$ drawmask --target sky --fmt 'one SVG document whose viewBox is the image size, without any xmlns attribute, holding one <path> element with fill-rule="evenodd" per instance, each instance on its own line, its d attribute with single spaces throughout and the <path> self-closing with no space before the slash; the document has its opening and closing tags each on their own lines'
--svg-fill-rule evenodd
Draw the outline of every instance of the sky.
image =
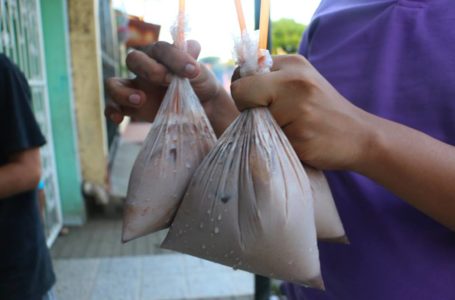
<svg viewBox="0 0 455 300">
<path fill-rule="evenodd" d="M 197 40 L 201 43 L 202 47 L 200 58 L 211 56 L 218 56 L 224 61 L 231 59 L 233 51 L 234 40 L 239 34 L 239 28 L 235 9 L 234 0 L 186 0 L 186 5 L 189 28 L 188 38 Z M 114 7 L 121 9 L 130 14 L 143 17 L 146 22 L 157 24 L 161 25 L 160 40 L 171 41 L 170 29 L 176 19 L 178 8 L 178 0 L 113 0 Z M 309 24 L 313 13 L 321 0 L 271 0 L 271 21 L 283 18 L 289 18 L 304 24 Z M 254 0 L 243 0 L 242 3 L 247 24 L 247 28 L 253 30 L 254 28 Z"/>
</svg>

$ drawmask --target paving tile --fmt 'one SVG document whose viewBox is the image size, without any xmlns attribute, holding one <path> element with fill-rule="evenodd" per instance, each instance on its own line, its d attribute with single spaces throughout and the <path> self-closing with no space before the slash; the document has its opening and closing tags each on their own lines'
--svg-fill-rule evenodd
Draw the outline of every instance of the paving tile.
<svg viewBox="0 0 455 300">
<path fill-rule="evenodd" d="M 184 274 L 185 273 L 175 274 L 152 274 L 152 276 L 144 276 L 141 291 L 141 300 L 147 300 L 158 299 L 162 300 L 169 299 L 187 299 L 188 292 L 188 288 Z"/>
<path fill-rule="evenodd" d="M 158 274 L 167 275 L 180 274 L 184 274 L 184 256 L 176 254 L 172 254 L 170 255 L 160 255 L 146 256 L 141 258 L 141 262 L 143 267 L 144 276 L 147 274 Z"/>
<path fill-rule="evenodd" d="M 119 257 L 117 258 L 107 258 L 101 260 L 97 276 L 91 297 L 92 300 L 138 300 L 140 296 L 140 290 L 142 278 L 142 269 L 141 260 L 133 257 Z"/>
<path fill-rule="evenodd" d="M 225 297 L 233 295 L 233 285 L 230 279 L 230 275 L 222 272 L 207 272 L 201 271 L 186 275 L 189 289 L 189 298 L 206 298 Z"/>
<path fill-rule="evenodd" d="M 93 290 L 94 282 L 97 277 L 100 261 L 99 259 L 61 259 L 53 261 L 54 269 L 57 277 L 56 288 L 57 299 L 74 300 L 89 300 Z"/>
</svg>

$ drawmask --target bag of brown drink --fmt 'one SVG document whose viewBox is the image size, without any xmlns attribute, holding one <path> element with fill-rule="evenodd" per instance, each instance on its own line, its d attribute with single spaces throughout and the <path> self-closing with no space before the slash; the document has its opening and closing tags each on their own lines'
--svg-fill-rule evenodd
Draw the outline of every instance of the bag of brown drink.
<svg viewBox="0 0 455 300">
<path fill-rule="evenodd" d="M 122 241 L 126 242 L 130 240 L 168 227 L 171 223 L 189 182 L 195 170 L 209 151 L 215 145 L 216 138 L 204 111 L 188 80 L 174 76 L 172 80 L 143 146 L 134 164 L 130 178 L 124 212 Z M 184 34 L 184 20 L 182 0 L 174 38 L 176 46 L 184 49 L 185 45 Z"/>
<path fill-rule="evenodd" d="M 316 227 L 318 223 L 318 232 L 323 239 L 334 240 L 344 237 L 344 231 L 326 181 L 322 172 L 308 168 L 311 175 L 310 179 L 285 135 L 273 118 L 267 108 L 257 108 L 244 111 L 223 134 L 217 144 L 210 152 L 196 171 L 162 247 L 174 250 L 261 275 L 285 280 L 312 287 L 323 289 L 323 283 L 320 270 Z M 253 76 L 258 73 L 268 72 L 272 62 L 271 58 L 267 51 L 258 52 L 257 42 L 244 32 L 240 42 L 236 48 L 242 76 Z M 316 206 L 314 195 L 321 199 L 321 203 Z M 319 222 L 315 221 L 315 216 L 319 218 Z M 315 206 L 320 210 L 315 213 Z"/>
</svg>

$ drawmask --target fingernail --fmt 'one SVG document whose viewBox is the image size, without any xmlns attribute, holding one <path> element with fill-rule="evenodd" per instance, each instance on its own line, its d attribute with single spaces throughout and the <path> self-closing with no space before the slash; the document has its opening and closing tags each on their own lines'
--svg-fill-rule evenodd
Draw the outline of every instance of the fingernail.
<svg viewBox="0 0 455 300">
<path fill-rule="evenodd" d="M 184 67 L 186 68 L 184 69 L 186 74 L 190 76 L 193 75 L 194 75 L 195 71 L 196 71 L 196 67 L 192 64 L 188 64 Z"/>
<path fill-rule="evenodd" d="M 131 94 L 133 95 L 130 95 L 128 99 L 131 104 L 139 105 L 141 101 L 141 100 L 140 96 L 136 94 Z"/>
</svg>

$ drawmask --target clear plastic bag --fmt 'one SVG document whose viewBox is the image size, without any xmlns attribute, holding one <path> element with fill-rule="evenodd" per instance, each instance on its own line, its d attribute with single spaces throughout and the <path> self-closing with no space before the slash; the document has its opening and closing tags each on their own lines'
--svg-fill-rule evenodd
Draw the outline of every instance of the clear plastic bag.
<svg viewBox="0 0 455 300">
<path fill-rule="evenodd" d="M 308 166 L 304 166 L 305 171 L 308 176 L 314 201 L 315 220 L 316 224 L 317 238 L 322 241 L 348 244 L 349 242 L 339 215 L 328 183 L 323 173 L 323 172 Z"/>
<path fill-rule="evenodd" d="M 244 111 L 224 133 L 217 144 L 203 161 L 194 176 L 162 247 L 178 251 L 251 272 L 322 289 L 323 285 L 320 268 L 316 234 L 313 197 L 309 180 L 293 148 L 267 108 L 257 108 Z M 242 76 L 267 72 L 271 62 L 268 52 L 258 61 L 256 44 L 247 37 L 243 37 L 242 42 L 237 49 L 242 67 L 240 71 Z"/>
<path fill-rule="evenodd" d="M 122 238 L 124 242 L 168 227 L 171 223 L 189 182 L 199 164 L 216 142 L 216 137 L 207 118 L 203 108 L 193 90 L 188 79 L 180 78 L 174 75 L 151 129 L 139 154 L 134 164 L 130 178 L 124 212 L 123 231 Z M 178 41 L 180 45 L 184 47 L 182 41 Z"/>
</svg>

